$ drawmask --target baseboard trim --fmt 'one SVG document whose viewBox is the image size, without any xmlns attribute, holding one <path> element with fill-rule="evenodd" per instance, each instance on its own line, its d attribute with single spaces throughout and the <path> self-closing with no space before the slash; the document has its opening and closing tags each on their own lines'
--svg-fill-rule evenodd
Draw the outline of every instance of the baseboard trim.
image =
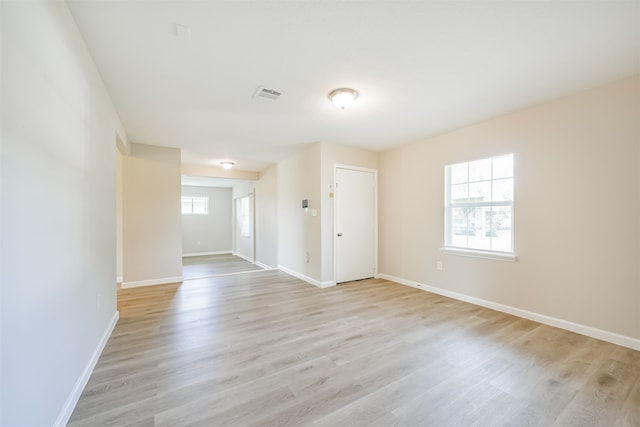
<svg viewBox="0 0 640 427">
<path fill-rule="evenodd" d="M 549 316 L 502 304 L 435 287 L 409 280 L 386 274 L 378 274 L 376 277 L 437 294 L 476 305 L 517 316 L 523 318 L 559 328 L 636 350 L 640 350 L 640 339 L 635 338 L 596 328 Z"/>
<path fill-rule="evenodd" d="M 167 284 L 174 283 L 179 283 L 183 281 L 183 276 L 177 276 L 175 277 L 171 277 L 139 281 L 125 282 L 121 283 L 121 288 L 130 288 L 146 286 Z"/>
<path fill-rule="evenodd" d="M 119 313 L 117 310 L 111 319 L 90 359 L 75 384 L 72 390 L 54 424 L 55 427 L 62 427 L 66 426 L 75 408 L 84 389 L 87 384 L 94 369 L 119 319 Z"/>
<path fill-rule="evenodd" d="M 275 268 L 262 263 L 258 261 L 255 261 L 255 265 L 259 266 L 260 267 L 265 270 L 271 270 L 275 269 Z"/>
<path fill-rule="evenodd" d="M 182 254 L 182 257 L 189 257 L 202 256 L 215 255 L 232 254 L 232 250 L 229 250 L 225 251 L 220 251 L 206 252 L 192 253 L 188 253 Z"/>
<path fill-rule="evenodd" d="M 253 263 L 251 264 L 255 264 L 255 261 L 246 256 L 236 252 L 232 252 L 232 254 L 241 258 L 242 258 L 247 261 Z"/>
<path fill-rule="evenodd" d="M 321 282 L 296 271 L 288 268 L 278 264 L 278 269 L 288 274 L 306 282 L 315 286 L 319 288 L 326 288 L 331 287 L 337 284 L 333 281 L 329 281 Z"/>
<path fill-rule="evenodd" d="M 116 279 L 116 284 L 122 284 L 123 280 L 123 277 L 121 276 L 117 276 Z"/>
<path fill-rule="evenodd" d="M 223 277 L 230 276 L 247 274 L 258 273 L 262 273 L 266 271 L 262 269 L 257 269 L 255 270 L 250 270 L 228 273 L 214 274 L 187 278 L 183 278 L 183 283 L 189 281 L 211 278 Z"/>
</svg>

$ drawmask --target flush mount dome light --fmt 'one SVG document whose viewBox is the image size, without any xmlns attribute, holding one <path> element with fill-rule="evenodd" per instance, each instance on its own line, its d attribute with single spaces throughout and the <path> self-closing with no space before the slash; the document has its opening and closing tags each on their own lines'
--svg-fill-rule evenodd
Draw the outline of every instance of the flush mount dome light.
<svg viewBox="0 0 640 427">
<path fill-rule="evenodd" d="M 329 98 L 336 107 L 342 110 L 344 110 L 352 104 L 358 97 L 358 92 L 352 89 L 348 88 L 340 88 L 334 90 L 329 94 Z"/>
<path fill-rule="evenodd" d="M 231 169 L 235 164 L 234 162 L 224 161 L 220 163 L 223 168 L 227 170 Z"/>
</svg>

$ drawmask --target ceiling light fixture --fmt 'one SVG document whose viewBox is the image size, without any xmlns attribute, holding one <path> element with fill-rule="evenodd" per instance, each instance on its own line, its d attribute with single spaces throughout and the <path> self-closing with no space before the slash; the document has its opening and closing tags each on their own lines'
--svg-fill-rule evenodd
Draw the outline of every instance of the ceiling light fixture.
<svg viewBox="0 0 640 427">
<path fill-rule="evenodd" d="M 334 90 L 329 94 L 329 98 L 336 107 L 342 110 L 344 110 L 350 106 L 359 96 L 358 92 L 352 89 L 348 88 L 340 88 Z"/>
<path fill-rule="evenodd" d="M 221 164 L 221 165 L 224 169 L 228 170 L 232 168 L 235 164 L 234 162 L 224 161 L 219 163 Z"/>
</svg>

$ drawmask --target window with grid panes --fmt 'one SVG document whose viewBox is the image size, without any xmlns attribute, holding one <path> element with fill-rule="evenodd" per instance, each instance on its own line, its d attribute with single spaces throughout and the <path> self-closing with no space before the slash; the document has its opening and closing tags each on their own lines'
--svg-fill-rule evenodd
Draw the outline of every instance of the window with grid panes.
<svg viewBox="0 0 640 427">
<path fill-rule="evenodd" d="M 514 254 L 513 223 L 514 175 L 514 157 L 511 153 L 494 157 L 449 165 L 445 167 L 445 248 L 455 248 Z"/>
</svg>

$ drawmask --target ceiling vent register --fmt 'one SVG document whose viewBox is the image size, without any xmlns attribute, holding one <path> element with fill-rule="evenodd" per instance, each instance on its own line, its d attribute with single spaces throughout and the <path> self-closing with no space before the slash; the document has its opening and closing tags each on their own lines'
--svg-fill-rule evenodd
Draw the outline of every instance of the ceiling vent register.
<svg viewBox="0 0 640 427">
<path fill-rule="evenodd" d="M 260 86 L 254 96 L 255 99 L 260 99 L 270 101 L 275 101 L 279 99 L 283 94 L 283 92 L 278 90 L 264 87 Z"/>
</svg>

